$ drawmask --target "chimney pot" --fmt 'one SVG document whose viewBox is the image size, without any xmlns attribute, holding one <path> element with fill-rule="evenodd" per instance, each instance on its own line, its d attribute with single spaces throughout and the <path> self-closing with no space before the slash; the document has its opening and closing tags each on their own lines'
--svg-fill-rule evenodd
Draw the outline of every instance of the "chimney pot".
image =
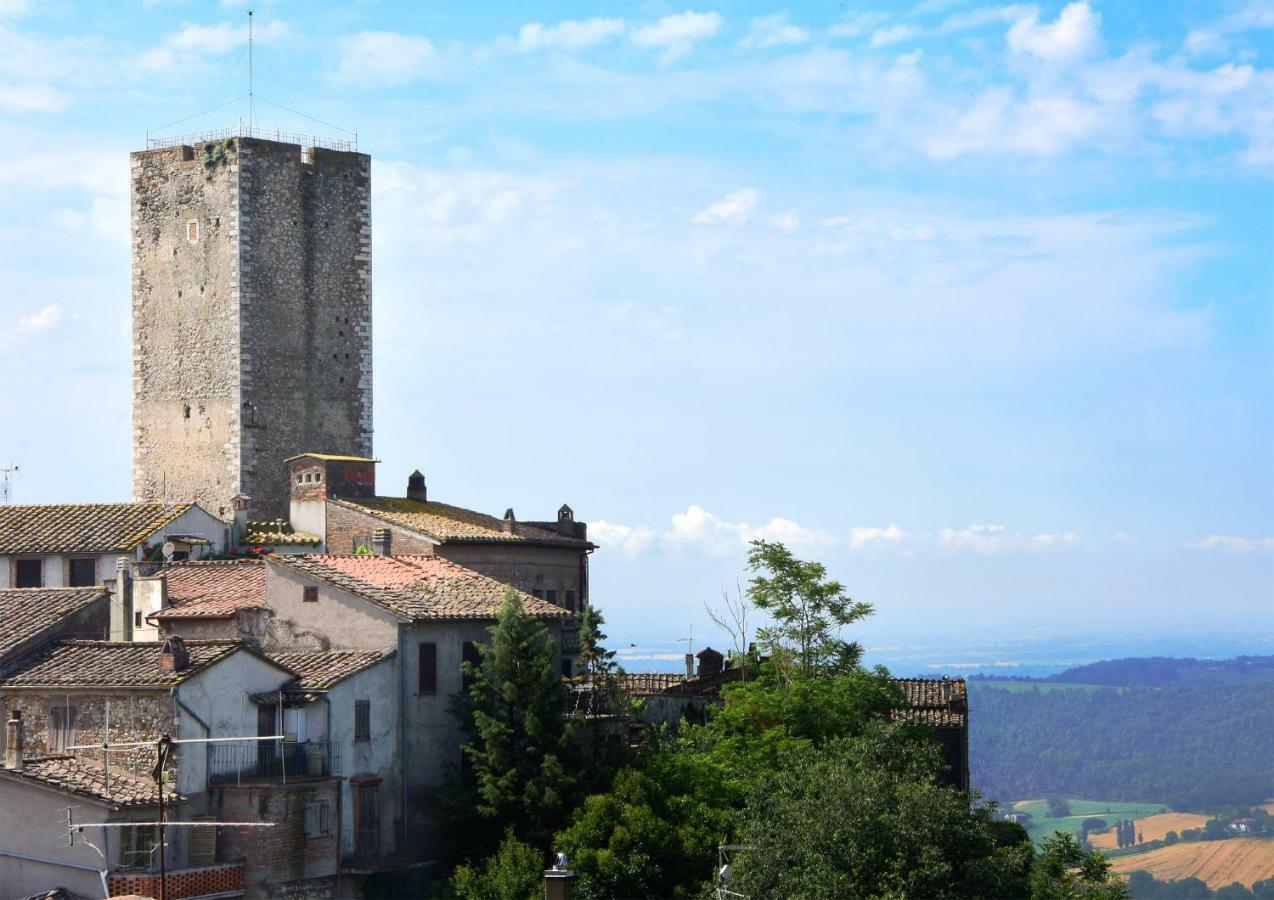
<svg viewBox="0 0 1274 900">
<path fill-rule="evenodd" d="M 508 507 L 504 515 L 502 526 L 503 533 L 508 534 L 514 534 L 516 521 L 513 509 Z"/>
<path fill-rule="evenodd" d="M 21 772 L 24 768 L 24 730 L 20 710 L 13 710 L 10 718 L 6 724 L 6 742 L 5 765 L 10 771 Z"/>
<path fill-rule="evenodd" d="M 189 665 L 189 655 L 183 639 L 179 636 L 173 635 L 165 639 L 161 648 L 159 660 L 159 667 L 162 672 L 173 673 L 181 671 Z"/>
<path fill-rule="evenodd" d="M 373 551 L 376 555 L 383 556 L 392 556 L 392 530 L 388 528 L 378 528 L 373 531 L 372 539 Z"/>
<path fill-rule="evenodd" d="M 427 502 L 427 490 L 425 476 L 418 470 L 416 470 L 409 476 L 406 495 L 407 499 L 414 500 L 420 502 Z"/>
</svg>

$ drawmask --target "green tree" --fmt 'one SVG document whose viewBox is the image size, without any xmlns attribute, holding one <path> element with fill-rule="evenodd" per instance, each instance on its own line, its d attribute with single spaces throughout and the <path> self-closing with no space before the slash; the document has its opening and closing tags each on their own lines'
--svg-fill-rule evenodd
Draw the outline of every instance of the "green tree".
<svg viewBox="0 0 1274 900">
<path fill-rule="evenodd" d="M 1030 896 L 1035 900 L 1071 900 L 1075 898 L 1090 898 L 1094 900 L 1122 900 L 1129 896 L 1127 887 L 1120 877 L 1112 872 L 1109 860 L 1101 852 L 1083 850 L 1073 836 L 1059 831 L 1044 840 L 1030 872 Z"/>
<path fill-rule="evenodd" d="M 590 686 L 587 705 L 583 711 L 590 714 L 619 712 L 626 701 L 618 678 L 622 671 L 614 660 L 616 653 L 605 646 L 607 635 L 600 629 L 605 622 L 602 612 L 590 604 L 584 608 L 579 618 L 580 650 L 578 660 L 589 680 Z"/>
<path fill-rule="evenodd" d="M 968 795 L 938 783 L 938 751 L 929 741 L 917 740 L 900 728 L 877 721 L 856 737 L 831 740 L 822 746 L 793 746 L 784 753 L 781 765 L 758 782 L 742 814 L 738 843 L 749 848 L 735 855 L 728 889 L 753 897 L 848 898 L 887 897 L 1024 897 L 1033 854 L 1029 841 L 1005 845 L 1000 836 L 1015 834 L 995 827 L 993 807 L 971 807 Z"/>
<path fill-rule="evenodd" d="M 543 896 L 543 872 L 545 867 L 542 854 L 534 848 L 517 840 L 509 828 L 496 853 L 485 860 L 480 867 L 461 865 L 453 873 L 450 884 L 450 894 L 462 900 L 536 900 Z"/>
<path fill-rule="evenodd" d="M 776 657 L 792 656 L 800 674 L 806 677 L 825 671 L 851 671 L 860 664 L 862 645 L 841 639 L 841 629 L 871 614 L 871 604 L 853 601 L 839 582 L 829 579 L 822 563 L 800 561 L 781 543 L 759 540 L 752 542 L 748 557 L 749 570 L 754 574 L 746 593 L 752 604 L 772 617 L 775 624 L 758 632 L 760 639 Z"/>
<path fill-rule="evenodd" d="M 467 781 L 472 807 L 482 819 L 511 827 L 516 837 L 542 847 L 569 807 L 573 783 L 568 773 L 568 757 L 572 755 L 574 733 L 564 713 L 564 687 L 557 669 L 557 649 L 548 630 L 524 609 L 515 592 L 509 591 L 497 612 L 488 643 L 478 643 L 479 664 L 465 663 L 463 672 L 472 680 L 467 695 L 460 697 L 455 710 L 471 737 L 463 746 L 471 777 Z"/>
</svg>

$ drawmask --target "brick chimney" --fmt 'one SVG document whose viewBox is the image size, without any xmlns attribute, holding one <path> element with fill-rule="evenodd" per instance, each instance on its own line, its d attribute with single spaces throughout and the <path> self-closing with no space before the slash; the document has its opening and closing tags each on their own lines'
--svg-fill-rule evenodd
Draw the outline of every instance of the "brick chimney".
<svg viewBox="0 0 1274 900">
<path fill-rule="evenodd" d="M 14 709 L 6 725 L 6 742 L 5 765 L 9 770 L 19 772 L 23 771 L 24 765 L 24 729 L 21 717 L 21 711 Z"/>
<path fill-rule="evenodd" d="M 378 528 L 373 530 L 372 537 L 372 549 L 375 555 L 382 556 L 392 556 L 392 530 L 388 528 Z"/>
<path fill-rule="evenodd" d="M 162 672 L 169 673 L 177 673 L 190 665 L 189 654 L 182 637 L 173 635 L 165 638 L 161 650 L 159 660 L 159 667 Z"/>
<path fill-rule="evenodd" d="M 415 470 L 409 477 L 406 494 L 407 499 L 423 502 L 427 502 L 427 493 L 425 477 L 419 470 Z"/>
<path fill-rule="evenodd" d="M 505 512 L 502 524 L 502 529 L 503 533 L 511 535 L 515 533 L 515 527 L 516 521 L 513 509 L 509 508 Z"/>
</svg>

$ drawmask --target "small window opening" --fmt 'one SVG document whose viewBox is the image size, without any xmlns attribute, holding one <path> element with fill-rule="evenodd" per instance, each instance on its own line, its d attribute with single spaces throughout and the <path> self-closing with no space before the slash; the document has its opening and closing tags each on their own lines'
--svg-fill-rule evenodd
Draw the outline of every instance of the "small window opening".
<svg viewBox="0 0 1274 900">
<path fill-rule="evenodd" d="M 191 406 L 188 404 L 183 404 L 183 416 L 186 420 L 191 418 Z"/>
<path fill-rule="evenodd" d="M 188 242 L 194 243 L 198 242 L 199 232 L 198 220 L 189 220 L 186 224 L 186 235 Z"/>
<path fill-rule="evenodd" d="M 139 629 L 143 627 L 143 615 L 141 611 L 134 611 L 134 627 Z"/>
<path fill-rule="evenodd" d="M 183 291 L 179 289 L 177 292 L 177 297 L 180 299 L 183 295 Z"/>
<path fill-rule="evenodd" d="M 306 586 L 303 590 L 303 602 L 315 603 L 318 602 L 318 588 L 315 586 Z"/>
</svg>

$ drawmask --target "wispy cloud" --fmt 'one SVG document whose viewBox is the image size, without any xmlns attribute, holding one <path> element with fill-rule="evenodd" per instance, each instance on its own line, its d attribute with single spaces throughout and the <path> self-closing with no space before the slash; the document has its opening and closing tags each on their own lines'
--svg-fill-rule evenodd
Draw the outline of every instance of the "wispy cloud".
<svg viewBox="0 0 1274 900">
<path fill-rule="evenodd" d="M 741 47 L 762 49 L 774 47 L 798 45 L 809 40 L 810 34 L 807 29 L 793 23 L 786 12 L 752 19 L 749 25 L 749 31 L 740 43 Z"/>
<path fill-rule="evenodd" d="M 725 22 L 724 18 L 716 12 L 703 13 L 692 11 L 688 11 L 662 17 L 654 22 L 638 28 L 632 33 L 631 40 L 637 47 L 663 49 L 661 60 L 666 63 L 672 62 L 689 54 L 697 43 L 715 36 Z"/>
<path fill-rule="evenodd" d="M 1274 537 L 1254 538 L 1226 535 L 1212 534 L 1201 540 L 1188 545 L 1193 548 L 1203 550 L 1217 550 L 1237 554 L 1248 554 L 1274 551 Z"/>
<path fill-rule="evenodd" d="M 1061 10 L 1056 20 L 1050 23 L 1040 23 L 1037 10 L 1032 9 L 1011 25 L 1007 35 L 1008 46 L 1015 52 L 1024 53 L 1052 62 L 1069 61 L 1085 57 L 1095 50 L 1100 39 L 1100 14 L 1093 11 L 1086 0 L 1069 4 Z"/>
<path fill-rule="evenodd" d="M 524 51 L 549 49 L 562 50 L 578 50 L 593 46 L 622 35 L 625 30 L 625 21 L 619 18 L 606 18 L 597 17 L 584 20 L 565 20 L 552 25 L 538 23 L 528 23 L 521 28 L 516 39 L 517 48 Z"/>
<path fill-rule="evenodd" d="M 426 36 L 380 31 L 366 31 L 355 35 L 345 41 L 342 55 L 336 70 L 336 79 L 343 82 L 368 86 L 402 86 L 429 72 L 435 60 L 436 52 L 432 43 Z"/>
<path fill-rule="evenodd" d="M 760 196 L 756 189 L 749 187 L 728 194 L 721 199 L 711 204 L 695 215 L 694 221 L 699 224 L 712 225 L 716 224 L 741 225 L 748 221 L 756 207 Z"/>
<path fill-rule="evenodd" d="M 960 529 L 944 528 L 939 531 L 937 536 L 939 548 L 952 551 L 965 551 L 981 554 L 992 554 L 1016 551 L 1036 551 L 1079 546 L 1081 542 L 1079 535 L 1075 532 L 1023 534 L 1011 532 L 1001 524 L 973 524 Z"/>
<path fill-rule="evenodd" d="M 57 327 L 63 319 L 63 310 L 58 305 L 48 305 L 36 311 L 22 315 L 5 331 L 0 331 L 0 351 L 41 333 L 50 331 Z"/>
</svg>

